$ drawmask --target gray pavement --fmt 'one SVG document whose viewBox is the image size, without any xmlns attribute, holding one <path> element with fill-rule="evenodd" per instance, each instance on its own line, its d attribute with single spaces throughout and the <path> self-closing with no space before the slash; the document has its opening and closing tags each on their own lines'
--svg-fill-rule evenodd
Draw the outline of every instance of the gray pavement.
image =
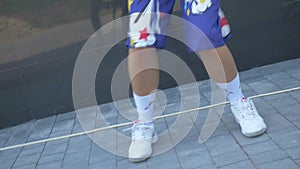
<svg viewBox="0 0 300 169">
<path fill-rule="evenodd" d="M 199 143 L 198 138 L 209 110 L 200 110 L 195 121 L 187 121 L 186 125 L 191 124 L 192 128 L 184 139 L 168 151 L 162 154 L 154 156 L 144 162 L 138 163 L 132 163 L 125 158 L 115 155 L 101 148 L 85 135 L 17 148 L 0 152 L 0 169 L 69 169 L 116 169 L 131 169 L 158 169 L 162 168 L 175 169 L 183 168 L 188 169 L 294 169 L 300 169 L 300 90 L 254 99 L 256 106 L 268 125 L 268 130 L 264 135 L 253 138 L 248 138 L 241 135 L 239 127 L 235 122 L 227 104 L 222 119 L 213 135 L 205 143 Z M 81 132 L 83 131 L 75 112 L 71 112 L 37 120 L 0 130 L 0 147 L 4 147 Z M 249 96 L 271 92 L 300 86 L 300 58 L 257 68 L 240 73 L 244 93 Z M 116 124 L 130 121 L 119 114 L 113 103 L 99 105 L 108 124 Z M 177 112 L 180 107 L 180 100 L 178 88 L 172 88 L 163 91 L 167 100 L 165 114 Z M 209 80 L 197 82 L 201 95 L 201 106 L 208 105 L 210 97 L 209 86 Z M 176 117 L 168 117 L 156 121 L 157 130 L 160 134 L 172 126 Z M 160 103 L 155 109 L 164 109 L 164 104 Z M 160 145 L 154 145 L 154 152 L 158 151 Z M 123 127 L 117 130 L 127 135 L 131 133 L 122 131 Z M 125 110 L 127 105 L 123 105 Z M 129 144 L 124 142 L 125 146 Z"/>
</svg>

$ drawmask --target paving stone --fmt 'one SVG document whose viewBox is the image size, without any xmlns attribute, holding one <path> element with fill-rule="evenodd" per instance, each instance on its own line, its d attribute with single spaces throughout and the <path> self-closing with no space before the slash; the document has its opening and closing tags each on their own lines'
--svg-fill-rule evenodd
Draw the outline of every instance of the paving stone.
<svg viewBox="0 0 300 169">
<path fill-rule="evenodd" d="M 77 133 L 83 132 L 84 130 L 80 123 L 78 122 L 77 124 L 75 121 L 75 123 L 72 130 L 72 134 Z"/>
<path fill-rule="evenodd" d="M 49 144 L 47 143 L 44 149 L 43 154 L 44 155 L 48 155 L 61 153 L 65 152 L 67 148 L 68 142 L 61 142 L 63 143 L 55 144 Z"/>
<path fill-rule="evenodd" d="M 185 110 L 193 109 L 201 107 L 201 103 L 202 103 L 202 105 L 206 104 L 207 106 L 207 102 L 202 101 L 204 102 L 200 102 L 200 96 L 190 96 L 186 97 L 183 101 L 183 106 Z M 180 103 L 181 102 L 177 103 L 180 104 Z"/>
<path fill-rule="evenodd" d="M 248 155 L 260 154 L 261 153 L 273 150 L 279 149 L 277 145 L 273 142 L 269 140 L 270 141 L 261 142 L 254 144 L 243 146 L 243 148 Z"/>
<path fill-rule="evenodd" d="M 168 103 L 166 106 L 164 113 L 165 114 L 171 114 L 181 111 L 179 110 L 184 108 L 182 106 L 181 108 L 180 102 L 181 101 L 173 103 Z"/>
<path fill-rule="evenodd" d="M 216 162 L 217 166 L 223 166 L 234 163 L 241 161 L 247 160 L 248 158 L 244 152 L 240 150 L 239 150 L 235 152 L 231 152 L 229 153 L 216 156 L 213 156 L 214 161 Z"/>
<path fill-rule="evenodd" d="M 292 121 L 300 120 L 300 114 L 299 112 L 300 108 L 300 104 L 298 103 L 284 107 L 278 108 L 277 110 L 284 116 L 289 120 Z"/>
<path fill-rule="evenodd" d="M 221 169 L 243 169 L 241 168 L 246 169 L 255 169 L 255 166 L 250 162 L 252 161 L 246 160 L 247 161 L 243 161 L 232 164 L 218 168 Z"/>
<path fill-rule="evenodd" d="M 300 80 L 300 69 L 293 69 L 292 70 L 288 70 L 285 72 L 294 78 Z"/>
<path fill-rule="evenodd" d="M 63 144 L 64 142 L 66 145 L 68 141 L 69 143 L 69 138 L 65 138 L 67 139 L 61 139 L 47 142 L 46 144 L 47 146 L 51 146 L 59 144 Z"/>
<path fill-rule="evenodd" d="M 52 128 L 49 127 L 49 128 L 37 130 L 34 130 L 31 134 L 28 139 L 28 143 L 29 142 L 40 140 L 49 138 Z"/>
<path fill-rule="evenodd" d="M 167 105 L 174 103 L 180 103 L 180 99 L 181 99 L 179 88 L 175 87 L 176 88 L 172 88 L 163 90 L 164 93 L 166 97 L 167 101 Z"/>
<path fill-rule="evenodd" d="M 280 87 L 282 89 L 287 89 L 295 87 L 298 87 L 299 81 L 297 79 L 293 78 L 284 72 L 277 72 L 279 73 L 275 73 L 265 76 L 268 80 Z"/>
<path fill-rule="evenodd" d="M 228 104 L 226 105 L 225 105 L 223 114 L 222 115 L 222 121 L 225 121 L 227 119 L 234 119 L 234 116 L 232 112 L 229 104 Z"/>
<path fill-rule="evenodd" d="M 248 83 L 247 85 L 251 87 L 254 91 L 260 94 L 276 91 L 281 89 L 268 80 L 262 79 L 264 80 L 259 80 L 258 78 L 258 81 Z"/>
<path fill-rule="evenodd" d="M 32 131 L 33 123 L 34 122 L 30 122 L 22 124 L 21 123 L 20 127 L 17 128 L 10 139 L 8 141 L 6 145 L 6 146 L 10 146 L 20 144 L 25 143 Z"/>
<path fill-rule="evenodd" d="M 197 114 L 198 112 L 197 117 L 194 122 L 195 124 L 199 125 L 203 124 L 206 120 L 208 113 L 208 109 L 204 109 L 206 110 L 201 110 L 197 112 Z"/>
<path fill-rule="evenodd" d="M 299 159 L 300 157 L 300 146 L 298 146 L 293 148 L 287 149 L 285 150 L 288 155 L 293 159 L 296 160 L 294 159 Z"/>
<path fill-rule="evenodd" d="M 146 161 L 145 161 L 138 163 L 134 163 L 130 161 L 126 158 L 127 159 L 119 160 L 117 162 L 117 169 L 125 169 L 123 168 L 130 169 L 136 169 L 134 168 L 143 169 L 147 169 L 147 165 Z"/>
<path fill-rule="evenodd" d="M 266 134 L 261 135 L 257 137 L 254 137 L 250 138 L 243 135 L 242 134 L 240 130 L 241 129 L 233 129 L 235 130 L 231 130 L 231 132 L 240 145 L 244 146 L 246 145 L 262 142 L 269 140 L 270 140 L 270 137 Z"/>
<path fill-rule="evenodd" d="M 100 111 L 102 111 L 105 115 L 105 112 L 108 112 L 113 111 L 113 113 L 116 109 L 115 106 L 113 102 L 109 102 L 111 103 L 107 103 L 99 105 Z M 109 114 L 107 115 L 111 115 L 113 114 Z M 115 114 L 116 116 L 116 113 Z"/>
<path fill-rule="evenodd" d="M 68 152 L 72 153 L 73 152 L 77 152 L 89 150 L 91 149 L 91 145 L 92 141 L 88 136 L 84 135 L 80 136 L 79 136 L 71 138 L 68 144 L 67 151 Z"/>
<path fill-rule="evenodd" d="M 274 113 L 273 115 L 268 116 L 265 118 L 264 119 L 267 126 L 268 127 L 267 130 L 268 133 L 276 132 L 276 131 L 288 128 L 294 127 L 292 123 L 285 118 L 285 117 L 278 113 Z"/>
<path fill-rule="evenodd" d="M 10 139 L 14 132 L 18 127 L 19 126 L 14 126 L 16 127 L 11 127 L 3 129 L 0 130 L 0 139 L 1 137 L 0 142 L 0 147 L 4 147 L 7 143 L 9 139 Z"/>
<path fill-rule="evenodd" d="M 299 168 L 291 159 L 285 158 L 287 159 L 284 159 L 268 163 L 258 166 L 258 169 L 273 169 L 277 168 L 280 169 L 278 168 L 282 169 L 280 168 L 285 169 L 299 169 Z"/>
<path fill-rule="evenodd" d="M 240 83 L 241 88 L 243 91 L 246 90 L 251 90 L 251 89 L 247 84 L 242 81 Z"/>
<path fill-rule="evenodd" d="M 289 94 L 284 93 L 283 94 L 279 94 L 268 96 L 263 97 L 263 99 L 265 99 L 267 103 L 271 105 L 273 107 L 277 109 L 286 107 L 291 105 L 299 103 L 298 102 L 298 101 L 288 95 Z"/>
<path fill-rule="evenodd" d="M 226 128 L 222 122 L 219 122 L 217 127 L 214 131 L 215 126 L 217 122 L 208 122 L 210 123 L 205 123 L 205 125 L 208 127 L 206 128 L 205 129 L 207 132 L 214 130 L 212 134 L 209 138 L 212 138 L 223 135 L 228 135 L 229 133 L 228 129 Z M 203 127 L 204 127 L 204 124 L 199 125 L 196 125 L 199 131 L 201 132 L 205 132 Z"/>
<path fill-rule="evenodd" d="M 76 113 L 74 112 L 70 112 L 66 113 L 58 114 L 56 118 L 56 122 L 70 120 L 70 119 L 74 119 L 76 117 Z"/>
<path fill-rule="evenodd" d="M 264 65 L 266 66 L 262 66 L 254 69 L 258 72 L 258 73 L 262 75 L 267 76 L 281 72 L 283 70 L 281 70 L 277 68 L 278 69 L 274 68 L 277 66 L 273 65 Z"/>
<path fill-rule="evenodd" d="M 294 128 L 290 128 L 278 131 L 273 133 L 269 133 L 270 137 L 271 136 L 275 143 L 279 145 L 282 149 L 286 149 L 295 147 L 300 146 L 300 130 L 296 128 L 292 127 Z"/>
<path fill-rule="evenodd" d="M 25 165 L 16 167 L 12 167 L 12 169 L 34 169 L 36 166 L 36 164 L 28 164 L 30 165 Z"/>
<path fill-rule="evenodd" d="M 187 149 L 189 150 L 178 152 L 177 154 L 182 168 L 185 169 L 196 168 L 201 167 L 214 165 L 214 162 L 209 153 L 207 150 L 199 151 L 194 151 L 191 149 Z"/>
<path fill-rule="evenodd" d="M 116 159 L 112 159 L 108 160 L 104 160 L 100 162 L 91 164 L 88 166 L 88 169 L 116 169 L 117 167 L 117 163 Z"/>
<path fill-rule="evenodd" d="M 290 92 L 287 94 L 298 100 L 299 102 L 300 100 L 300 90 L 296 90 L 294 91 Z"/>
<path fill-rule="evenodd" d="M 64 152 L 60 153 L 47 155 L 43 155 L 43 153 L 41 157 L 39 160 L 38 164 L 48 163 L 51 162 L 58 161 L 62 161 L 64 157 L 65 152 L 64 154 Z"/>
<path fill-rule="evenodd" d="M 60 121 L 56 121 L 54 124 L 52 131 L 53 133 L 64 130 L 72 130 L 72 129 L 74 125 L 74 119 L 68 119 L 66 120 Z"/>
<path fill-rule="evenodd" d="M 39 153 L 35 153 L 37 154 L 31 154 L 20 156 L 18 156 L 18 157 L 14 164 L 14 167 L 26 165 L 32 164 L 36 164 L 37 163 L 39 159 L 41 154 Z"/>
<path fill-rule="evenodd" d="M 39 153 L 39 154 L 43 151 L 45 144 L 45 143 L 41 144 L 38 144 L 27 146 L 24 147 L 21 152 L 20 155 L 21 156 L 33 154 L 35 154 Z"/>
<path fill-rule="evenodd" d="M 116 160 L 116 156 L 113 154 L 104 150 L 96 144 L 94 143 L 92 143 L 91 152 L 89 160 L 89 164 L 100 163 L 104 161 L 111 161 Z"/>
<path fill-rule="evenodd" d="M 53 132 L 52 131 L 49 137 L 50 138 L 58 137 L 63 136 L 64 136 L 68 135 L 72 133 L 72 129 L 67 129 L 69 130 L 57 130 Z"/>
<path fill-rule="evenodd" d="M 108 104 L 100 105 L 101 116 L 105 119 L 106 123 L 110 125 L 117 124 L 117 119 L 118 113 L 116 109 L 115 108 L 113 103 L 106 103 Z M 100 117 L 100 115 L 97 114 L 97 117 Z"/>
<path fill-rule="evenodd" d="M 228 130 L 239 129 L 240 129 L 240 128 L 239 124 L 237 124 L 234 117 L 232 116 L 229 118 L 222 118 L 222 121 L 224 125 Z"/>
<path fill-rule="evenodd" d="M 240 148 L 239 146 L 231 135 L 220 135 L 222 136 L 215 137 L 208 140 L 205 144 L 212 156 L 215 156 L 225 154 L 232 152 L 234 152 L 240 150 Z"/>
<path fill-rule="evenodd" d="M 14 162 L 16 161 L 17 157 L 21 151 L 21 148 L 18 148 L 14 149 L 3 151 L 0 152 L 0 162 L 2 168 L 3 166 L 3 169 L 11 168 Z"/>
<path fill-rule="evenodd" d="M 154 121 L 156 131 L 158 135 L 166 131 L 167 129 L 168 131 L 168 129 L 165 119 L 159 119 Z M 127 132 L 129 133 L 129 136 L 131 136 L 131 132 Z"/>
<path fill-rule="evenodd" d="M 49 117 L 48 117 L 36 120 L 34 123 L 33 129 L 36 130 L 42 130 L 52 128 L 54 123 L 56 119 L 56 116 L 51 116 Z"/>
<path fill-rule="evenodd" d="M 264 118 L 270 115 L 272 115 L 278 113 L 276 109 L 274 108 L 269 104 L 262 98 L 254 98 L 256 99 L 252 99 L 254 103 L 254 104 L 256 107 L 259 114 Z"/>
<path fill-rule="evenodd" d="M 202 95 L 203 94 L 205 99 L 210 103 L 211 103 L 212 98 L 211 97 L 212 93 L 211 92 L 211 88 L 210 87 L 202 91 Z"/>
<path fill-rule="evenodd" d="M 165 118 L 166 123 L 169 128 L 172 128 L 176 123 L 176 126 L 180 127 L 191 126 L 195 123 L 194 122 L 192 118 L 191 118 L 189 114 L 180 114 L 182 115 L 178 115 Z"/>
<path fill-rule="evenodd" d="M 180 166 L 179 162 L 177 158 L 174 150 L 171 150 L 156 156 L 152 156 L 147 162 L 148 169 L 158 169 L 165 168 L 172 169 L 176 169 L 180 168 Z"/>
<path fill-rule="evenodd" d="M 300 159 L 298 159 L 294 161 L 298 164 L 299 168 L 300 166 Z"/>
<path fill-rule="evenodd" d="M 279 149 L 274 149 L 276 150 L 266 151 L 268 152 L 263 152 L 259 154 L 254 154 L 250 155 L 251 160 L 252 160 L 255 165 L 259 165 L 282 159 L 286 158 L 289 156 L 286 153 Z"/>
<path fill-rule="evenodd" d="M 278 69 L 279 68 L 283 71 L 288 70 L 299 69 L 299 65 L 300 63 L 299 59 L 293 59 L 284 61 L 276 63 L 273 64 L 278 65 Z"/>
<path fill-rule="evenodd" d="M 175 147 L 176 152 L 184 151 L 188 149 L 192 149 L 196 151 L 200 151 L 206 149 L 204 145 L 199 143 L 199 133 L 195 127 L 193 127 L 190 131 L 184 138 L 183 140 L 178 143 Z"/>
<path fill-rule="evenodd" d="M 37 169 L 60 169 L 62 165 L 62 161 L 57 161 L 49 163 L 38 164 L 36 168 Z"/>
<path fill-rule="evenodd" d="M 131 122 L 131 120 L 129 120 L 121 115 L 118 114 L 117 119 L 117 123 L 119 124 L 124 123 Z M 137 118 L 137 115 L 136 116 Z"/>
<path fill-rule="evenodd" d="M 300 120 L 296 120 L 296 121 L 291 122 L 299 129 L 300 129 Z"/>
<path fill-rule="evenodd" d="M 259 72 L 257 69 L 251 69 L 246 71 L 240 72 L 239 73 L 239 74 L 241 82 L 246 83 L 247 85 L 252 82 L 260 81 L 265 79 Z"/>
<path fill-rule="evenodd" d="M 88 151 L 78 151 L 80 152 L 72 153 L 74 152 L 70 153 L 68 151 L 65 155 L 62 166 L 62 168 L 67 169 L 82 168 L 86 168 L 88 167 L 88 163 L 90 152 Z"/>
<path fill-rule="evenodd" d="M 209 166 L 197 167 L 197 169 L 216 169 L 218 168 L 214 165 L 211 165 Z"/>
</svg>

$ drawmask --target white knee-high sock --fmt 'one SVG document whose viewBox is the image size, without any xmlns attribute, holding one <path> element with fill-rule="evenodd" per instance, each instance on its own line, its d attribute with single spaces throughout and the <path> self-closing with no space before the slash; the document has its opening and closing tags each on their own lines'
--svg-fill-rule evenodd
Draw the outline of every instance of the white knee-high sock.
<svg viewBox="0 0 300 169">
<path fill-rule="evenodd" d="M 156 93 L 155 92 L 145 96 L 140 96 L 136 94 L 133 92 L 134 99 L 138 113 L 138 116 L 139 120 L 148 122 L 153 120 L 153 114 L 154 102 L 156 95 Z"/>
<path fill-rule="evenodd" d="M 226 92 L 226 94 L 228 101 L 232 103 L 232 102 L 238 100 L 236 99 L 243 98 L 244 96 L 244 95 L 241 89 L 239 75 L 238 73 L 237 75 L 231 82 L 225 83 L 217 83 L 217 84 L 220 88 L 225 90 Z"/>
</svg>

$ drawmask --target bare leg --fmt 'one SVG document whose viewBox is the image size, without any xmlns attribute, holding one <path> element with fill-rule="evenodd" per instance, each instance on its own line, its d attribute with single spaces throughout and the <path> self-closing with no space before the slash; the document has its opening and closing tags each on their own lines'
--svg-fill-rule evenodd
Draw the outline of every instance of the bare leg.
<svg viewBox="0 0 300 169">
<path fill-rule="evenodd" d="M 138 48 L 134 49 L 132 47 L 129 51 L 128 66 L 128 70 L 133 90 L 137 95 L 142 96 L 148 95 L 152 92 L 157 89 L 159 81 L 159 74 L 157 57 L 156 50 L 155 48 Z"/>
<path fill-rule="evenodd" d="M 228 47 L 226 45 L 221 47 L 214 49 L 202 51 L 199 51 L 200 56 L 202 61 L 203 62 L 208 73 L 211 79 L 212 79 L 217 82 L 222 83 L 227 83 L 233 80 L 237 75 L 237 68 L 233 57 Z"/>
</svg>

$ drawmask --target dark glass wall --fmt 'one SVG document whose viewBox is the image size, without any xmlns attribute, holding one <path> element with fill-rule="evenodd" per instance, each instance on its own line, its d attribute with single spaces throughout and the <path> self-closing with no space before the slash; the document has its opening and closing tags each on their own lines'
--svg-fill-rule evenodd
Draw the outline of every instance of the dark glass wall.
<svg viewBox="0 0 300 169">
<path fill-rule="evenodd" d="M 81 48 L 94 31 L 109 22 L 119 17 L 127 14 L 127 5 L 125 0 L 14 0 L 1 0 L 0 5 L 0 128 L 15 125 L 30 120 L 66 112 L 73 110 L 72 97 L 72 75 L 76 59 Z M 300 39 L 300 2 L 293 0 L 240 1 L 232 0 L 223 0 L 222 6 L 231 24 L 233 36 L 228 43 L 234 55 L 240 70 L 245 70 L 264 65 L 299 57 Z M 111 77 L 115 68 L 126 56 L 127 50 L 122 41 L 107 54 L 104 63 L 98 72 L 96 80 L 96 93 L 99 104 L 111 101 L 110 92 L 110 85 Z M 190 66 L 198 80 L 207 78 L 206 72 L 198 58 L 193 53 L 187 53 L 185 47 L 174 39 L 168 38 L 167 49 L 180 56 Z M 166 74 L 162 74 L 160 84 L 161 89 L 176 86 L 174 80 Z M 180 16 L 180 9 L 177 2 L 174 13 Z"/>
</svg>

